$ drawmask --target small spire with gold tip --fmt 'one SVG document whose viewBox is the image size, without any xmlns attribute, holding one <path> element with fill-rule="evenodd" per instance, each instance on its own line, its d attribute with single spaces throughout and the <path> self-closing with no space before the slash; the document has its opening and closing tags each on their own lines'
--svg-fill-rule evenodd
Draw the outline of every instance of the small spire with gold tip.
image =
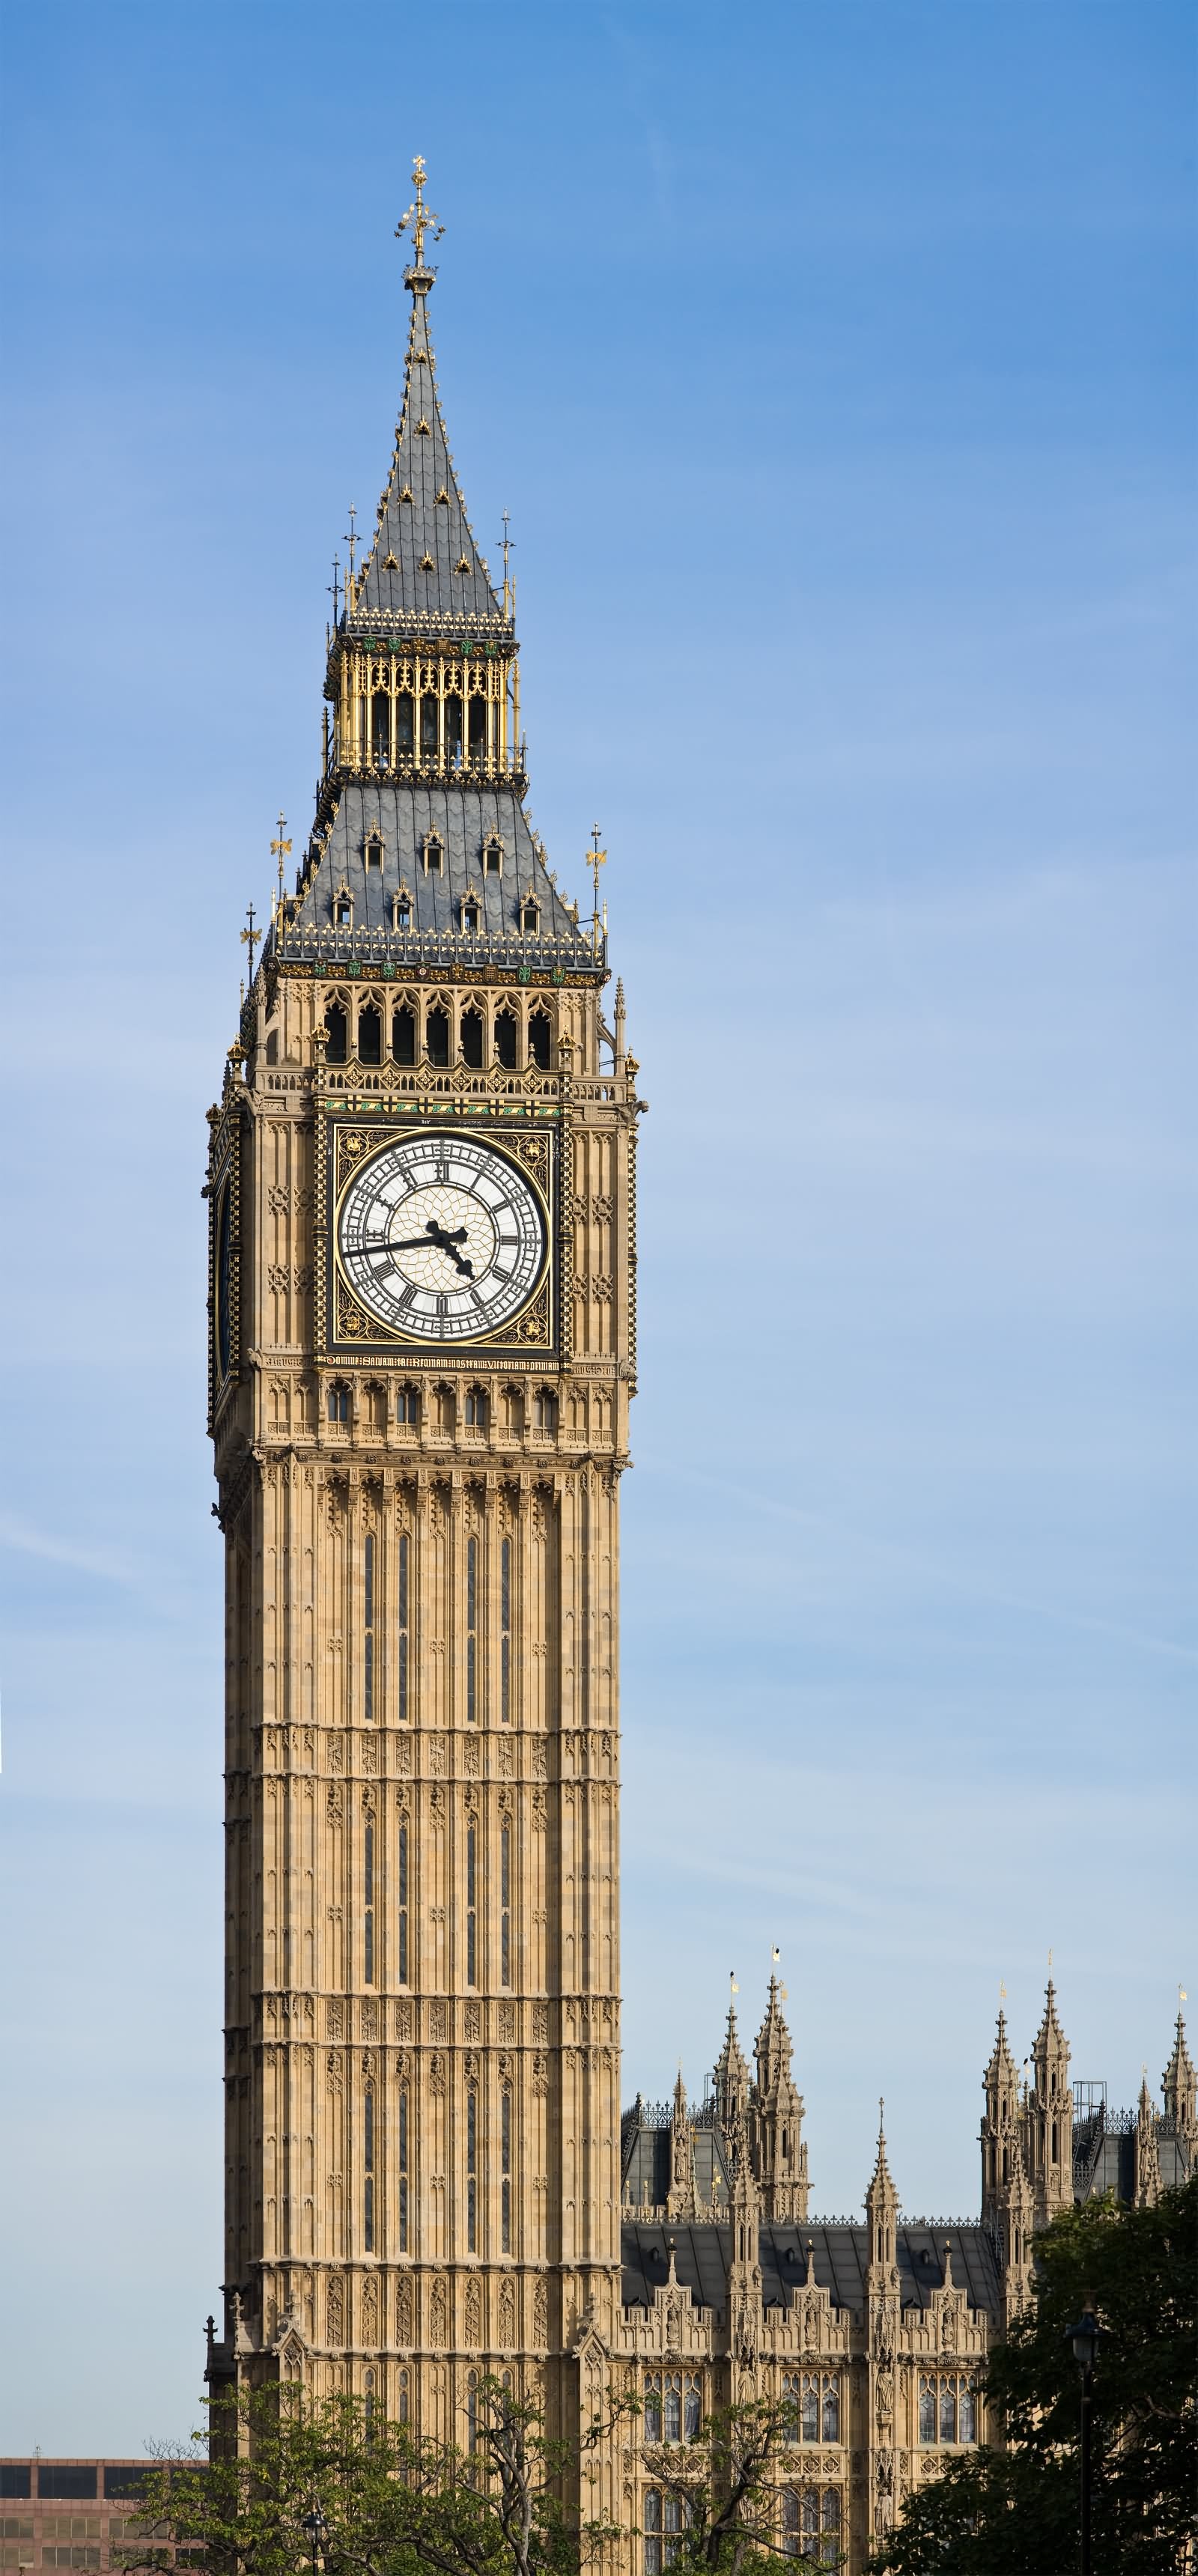
<svg viewBox="0 0 1198 2576">
<path fill-rule="evenodd" d="M 414 293 L 427 292 L 433 281 L 433 272 L 425 266 L 424 249 L 426 234 L 431 233 L 434 242 L 443 237 L 445 226 L 423 200 L 427 174 L 423 156 L 417 155 L 414 161 L 412 174 L 415 191 L 414 201 L 401 217 L 395 229 L 395 237 L 399 240 L 406 230 L 411 229 L 415 257 L 412 264 L 405 272 L 405 282 Z"/>
</svg>

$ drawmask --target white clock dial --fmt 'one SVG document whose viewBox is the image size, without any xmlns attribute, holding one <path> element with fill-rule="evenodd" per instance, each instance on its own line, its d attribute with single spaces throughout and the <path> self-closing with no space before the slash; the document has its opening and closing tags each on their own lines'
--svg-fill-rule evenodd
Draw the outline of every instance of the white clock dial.
<svg viewBox="0 0 1198 2576">
<path fill-rule="evenodd" d="M 388 1146 L 351 1179 L 341 1202 L 337 1241 L 343 1274 L 360 1304 L 391 1329 L 432 1342 L 456 1343 L 496 1332 L 523 1308 L 541 1277 L 548 1247 L 543 1207 L 528 1180 L 502 1154 L 471 1139 L 436 1135 L 407 1137 Z"/>
</svg>

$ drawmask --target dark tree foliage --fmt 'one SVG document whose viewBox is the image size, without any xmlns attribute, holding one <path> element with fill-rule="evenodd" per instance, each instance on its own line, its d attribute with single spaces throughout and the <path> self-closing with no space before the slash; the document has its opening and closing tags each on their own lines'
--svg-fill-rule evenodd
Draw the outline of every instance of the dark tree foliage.
<svg viewBox="0 0 1198 2576">
<path fill-rule="evenodd" d="M 900 2525 L 871 2561 L 876 2576 L 1053 2576 L 1072 2576 L 1079 2554 L 1079 2376 L 1066 2331 L 1091 2299 L 1102 2325 L 1093 2396 L 1093 2555 L 1095 2568 L 1125 2576 L 1176 2576 L 1192 2567 L 1198 2520 L 1198 2179 L 1197 2175 L 1151 2208 L 1133 2209 L 1107 2198 L 1065 2212 L 1036 2240 L 1037 2274 L 1032 2306 L 989 2356 L 984 2383 L 992 2412 L 1010 2448 L 955 2459 L 944 2476 L 908 2500 Z"/>
<path fill-rule="evenodd" d="M 573 2576 L 614 2533 L 586 2511 L 588 2475 L 596 2445 L 613 2420 L 597 2423 L 575 2444 L 548 2441 L 535 2407 L 519 2402 L 500 2384 L 486 2379 L 479 2386 L 475 2445 L 469 2453 L 413 2434 L 407 2427 L 366 2416 L 360 2401 L 343 2395 L 316 2402 L 286 2386 L 214 2404 L 209 2429 L 210 2459 L 165 2462 L 149 2477 L 140 2515 L 148 2535 L 164 2533 L 208 2576 L 395 2576 Z M 167 2565 L 166 2553 L 150 2545 L 120 2553 L 127 2569 L 156 2570 Z"/>
<path fill-rule="evenodd" d="M 668 2539 L 668 2566 L 681 2576 L 777 2576 L 779 2554 L 776 2538 L 778 2495 L 775 2470 L 780 2445 L 795 2434 L 795 2409 L 792 2401 L 775 2402 L 754 2400 L 710 2415 L 696 2440 L 663 2446 L 650 2455 L 648 2466 L 654 2485 L 678 2503 L 680 2528 Z"/>
</svg>

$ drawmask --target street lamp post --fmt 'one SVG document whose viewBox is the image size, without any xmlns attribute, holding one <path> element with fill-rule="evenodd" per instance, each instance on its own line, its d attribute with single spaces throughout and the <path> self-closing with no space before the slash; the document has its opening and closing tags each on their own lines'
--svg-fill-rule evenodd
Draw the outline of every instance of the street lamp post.
<svg viewBox="0 0 1198 2576">
<path fill-rule="evenodd" d="M 324 2552 L 330 2528 L 318 2505 L 314 2504 L 308 2514 L 302 2518 L 301 2526 L 308 2537 L 312 2572 L 312 2576 L 317 2576 L 318 2556 Z"/>
<path fill-rule="evenodd" d="M 1101 2330 L 1092 2302 L 1087 2301 L 1078 2321 L 1065 2331 L 1080 2373 L 1080 2576 L 1092 2576 L 1092 2408 L 1094 2369 L 1098 2341 Z"/>
</svg>

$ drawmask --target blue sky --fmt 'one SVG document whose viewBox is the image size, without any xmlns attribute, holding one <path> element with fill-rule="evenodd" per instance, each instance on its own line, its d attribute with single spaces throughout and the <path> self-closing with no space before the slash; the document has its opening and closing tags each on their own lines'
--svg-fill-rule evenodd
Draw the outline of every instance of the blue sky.
<svg viewBox="0 0 1198 2576">
<path fill-rule="evenodd" d="M 203 2320 L 219 2281 L 220 1573 L 203 1424 L 203 1120 L 235 1022 L 244 903 L 268 893 L 274 813 L 305 829 L 315 776 L 325 587 L 351 499 L 369 521 L 399 397 L 405 302 L 393 229 L 420 149 L 447 228 L 431 315 L 452 442 L 480 543 L 512 512 L 535 820 L 570 891 L 595 817 L 611 851 L 605 887 L 643 1083 L 641 1386 L 625 1500 L 625 2091 L 702 2084 L 735 1968 L 749 2032 L 780 1943 L 818 2210 L 859 2206 L 881 2095 L 906 2208 L 953 2216 L 976 2208 L 978 2086 L 1002 1979 L 1020 2052 L 1033 2036 L 1050 1946 L 1075 2067 L 1125 2102 L 1165 2062 L 1178 1981 L 1194 1978 L 1193 706 L 1194 702 L 1194 9 L 1164 0 L 815 0 L 414 10 L 40 1 L 4 21 L 6 440 L 6 1270 L 2 1866 L 5 2300 L 0 2449 L 137 2449 L 193 2420 Z M 745 1267 L 734 1236 L 747 1210 L 770 1229 L 771 1260 Z"/>
</svg>

